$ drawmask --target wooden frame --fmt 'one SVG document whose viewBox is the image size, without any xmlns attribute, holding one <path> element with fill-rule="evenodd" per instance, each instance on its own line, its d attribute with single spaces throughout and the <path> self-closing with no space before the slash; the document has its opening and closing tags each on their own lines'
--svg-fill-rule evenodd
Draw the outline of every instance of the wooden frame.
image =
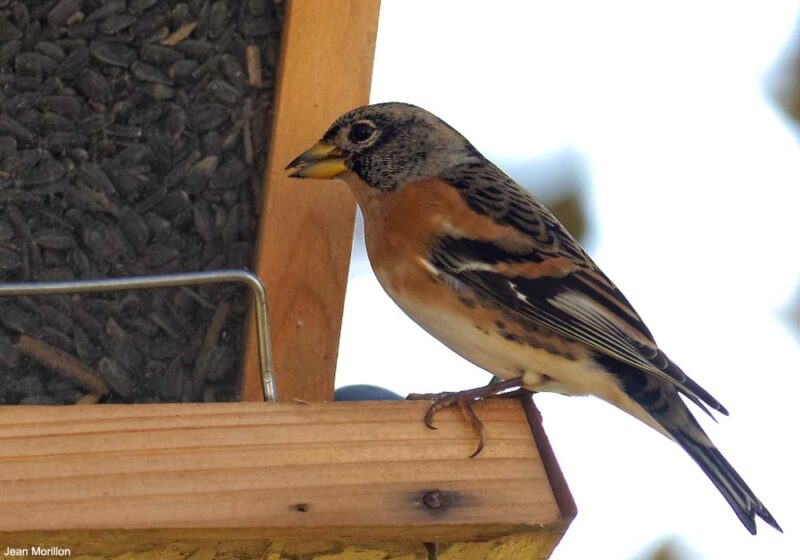
<svg viewBox="0 0 800 560">
<path fill-rule="evenodd" d="M 555 462 L 540 459 L 552 456 L 545 438 L 533 439 L 520 403 L 510 399 L 481 404 L 477 410 L 488 426 L 488 444 L 477 459 L 467 457 L 475 444 L 474 434 L 455 408 L 443 411 L 436 417 L 437 432 L 426 429 L 421 421 L 427 402 L 303 403 L 243 403 L 1 408 L 0 419 L 0 543 L 13 547 L 58 546 L 80 553 L 109 556 L 127 551 L 162 551 L 177 542 L 212 552 L 223 546 L 248 559 L 248 551 L 317 550 L 331 555 L 354 547 L 413 555 L 404 558 L 425 558 L 424 542 L 442 542 L 442 548 L 526 550 L 525 556 L 509 555 L 496 558 L 547 558 L 574 515 L 574 506 Z"/>
<path fill-rule="evenodd" d="M 338 0 L 334 2 L 303 0 L 288 3 L 270 152 L 265 178 L 266 185 L 256 259 L 256 272 L 264 281 L 270 300 L 270 324 L 278 394 L 281 400 L 301 399 L 309 401 L 332 400 L 339 336 L 355 221 L 355 203 L 344 183 L 313 180 L 298 181 L 288 178 L 285 168 L 288 163 L 317 140 L 337 117 L 355 107 L 368 103 L 380 0 Z M 261 400 L 261 387 L 256 360 L 254 329 L 250 328 L 243 394 L 245 400 Z"/>
<path fill-rule="evenodd" d="M 56 547 L 107 557 L 127 552 L 125 558 L 186 557 L 288 558 L 364 559 L 369 558 L 427 558 L 433 547 L 421 543 L 439 542 L 443 558 L 547 558 L 576 512 L 531 400 L 501 400 L 479 404 L 478 413 L 487 426 L 487 447 L 478 458 L 468 459 L 476 439 L 456 409 L 444 410 L 436 417 L 437 431 L 425 429 L 422 418 L 427 402 L 319 403 L 331 399 L 356 206 L 344 185 L 287 181 L 284 165 L 317 138 L 337 115 L 368 101 L 379 0 L 289 0 L 264 200 L 256 269 L 268 289 L 275 375 L 280 402 L 54 407 L 0 407 L 0 547 Z M 243 389 L 244 400 L 262 400 L 254 329 L 250 329 Z"/>
</svg>

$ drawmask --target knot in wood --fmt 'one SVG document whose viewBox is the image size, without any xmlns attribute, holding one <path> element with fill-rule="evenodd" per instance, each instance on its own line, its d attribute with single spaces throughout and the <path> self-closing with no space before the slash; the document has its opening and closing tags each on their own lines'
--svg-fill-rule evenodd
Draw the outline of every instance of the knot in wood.
<svg viewBox="0 0 800 560">
<path fill-rule="evenodd" d="M 438 490 L 434 490 L 427 492 L 423 495 L 422 500 L 423 504 L 427 507 L 431 509 L 439 509 L 445 505 L 445 494 Z"/>
</svg>

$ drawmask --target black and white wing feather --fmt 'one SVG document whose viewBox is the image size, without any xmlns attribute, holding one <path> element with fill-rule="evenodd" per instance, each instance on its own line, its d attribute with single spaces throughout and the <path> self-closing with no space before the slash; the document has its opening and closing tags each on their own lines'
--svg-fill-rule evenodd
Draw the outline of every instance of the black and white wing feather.
<svg viewBox="0 0 800 560">
<path fill-rule="evenodd" d="M 473 293 L 483 305 L 500 308 L 520 322 L 546 328 L 569 339 L 579 341 L 598 353 L 611 357 L 670 383 L 707 413 L 706 405 L 726 415 L 728 411 L 711 395 L 691 379 L 658 348 L 651 333 L 625 297 L 585 253 L 576 241 L 548 210 L 498 169 L 484 164 L 454 169 L 446 180 L 458 189 L 472 209 L 500 224 L 508 226 L 531 241 L 522 248 L 497 240 L 474 240 L 455 234 L 440 238 L 432 250 L 429 263 L 451 282 Z"/>
</svg>

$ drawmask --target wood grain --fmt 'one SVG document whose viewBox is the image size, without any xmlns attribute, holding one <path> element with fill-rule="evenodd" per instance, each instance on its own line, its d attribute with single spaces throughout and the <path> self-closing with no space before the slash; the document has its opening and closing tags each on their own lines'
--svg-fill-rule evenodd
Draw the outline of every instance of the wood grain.
<svg viewBox="0 0 800 560">
<path fill-rule="evenodd" d="M 354 226 L 355 204 L 346 186 L 340 182 L 289 179 L 284 169 L 291 160 L 318 140 L 330 124 L 344 112 L 368 102 L 380 0 L 340 0 L 329 2 L 319 1 L 289 1 L 283 40 L 270 151 L 256 257 L 256 272 L 266 284 L 269 299 L 273 357 L 278 394 L 281 400 L 302 399 L 308 401 L 332 400 L 335 367 Z M 244 400 L 260 400 L 262 396 L 255 349 L 255 334 L 251 324 L 248 341 L 243 393 Z"/>
<path fill-rule="evenodd" d="M 394 402 L 302 404 L 288 403 L 230 403 L 163 405 L 107 405 L 95 407 L 0 407 L 0 543 L 16 535 L 34 535 L 51 540 L 88 532 L 101 541 L 113 533 L 116 544 L 125 535 L 139 542 L 184 538 L 275 539 L 340 542 L 349 539 L 449 542 L 496 538 L 519 532 L 538 531 L 561 534 L 566 526 L 522 408 L 517 401 L 496 401 L 477 405 L 478 413 L 487 426 L 487 447 L 478 458 L 468 459 L 476 440 L 457 410 L 444 410 L 436 416 L 437 431 L 427 430 L 421 421 L 427 402 Z M 425 506 L 423 496 L 436 489 L 445 496 L 440 509 Z"/>
</svg>

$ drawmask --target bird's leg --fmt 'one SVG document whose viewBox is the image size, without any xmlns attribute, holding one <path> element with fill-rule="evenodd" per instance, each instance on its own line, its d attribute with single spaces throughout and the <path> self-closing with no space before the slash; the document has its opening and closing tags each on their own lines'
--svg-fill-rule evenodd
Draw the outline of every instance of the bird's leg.
<svg viewBox="0 0 800 560">
<path fill-rule="evenodd" d="M 433 417 L 439 410 L 457 404 L 463 415 L 468 420 L 479 439 L 479 443 L 476 449 L 469 457 L 475 457 L 482 451 L 485 441 L 485 431 L 482 423 L 475 413 L 472 407 L 475 401 L 488 398 L 505 396 L 506 389 L 522 389 L 522 377 L 491 384 L 473 389 L 455 392 L 447 392 L 428 394 L 409 394 L 407 400 L 431 400 L 432 402 L 425 414 L 424 419 L 425 425 L 431 429 L 437 429 L 433 424 Z M 518 392 L 512 390 L 512 395 Z"/>
</svg>

